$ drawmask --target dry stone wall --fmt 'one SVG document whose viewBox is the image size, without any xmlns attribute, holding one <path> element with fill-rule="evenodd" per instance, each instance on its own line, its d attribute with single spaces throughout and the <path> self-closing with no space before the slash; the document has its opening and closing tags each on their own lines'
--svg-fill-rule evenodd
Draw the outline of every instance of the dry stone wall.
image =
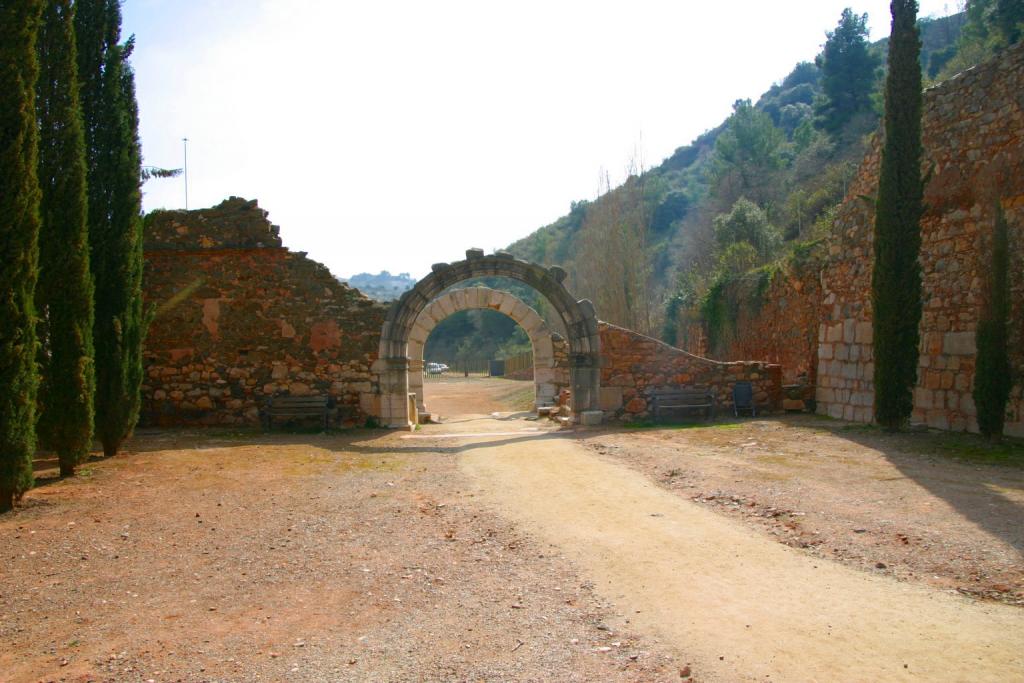
<svg viewBox="0 0 1024 683">
<path fill-rule="evenodd" d="M 756 403 L 764 410 L 775 410 L 781 406 L 781 369 L 779 365 L 763 362 L 719 362 L 700 357 L 638 333 L 600 321 L 599 330 L 601 345 L 601 376 L 600 405 L 607 419 L 627 421 L 642 420 L 650 415 L 653 394 L 659 389 L 706 388 L 714 394 L 720 411 L 731 412 L 733 384 L 741 379 L 753 383 Z"/>
<path fill-rule="evenodd" d="M 146 217 L 144 295 L 155 316 L 146 341 L 142 423 L 153 425 L 218 424 L 257 424 L 261 407 L 271 395 L 327 394 L 337 403 L 339 422 L 363 423 L 370 414 L 368 398 L 377 390 L 370 368 L 375 359 L 385 308 L 336 280 L 324 266 L 282 247 L 277 233 L 255 201 L 232 198 L 215 207 L 196 211 L 157 211 Z"/>
<path fill-rule="evenodd" d="M 778 271 L 760 276 L 770 278 L 765 287 L 758 282 L 738 281 L 731 283 L 723 296 L 735 304 L 735 311 L 730 311 L 729 328 L 722 331 L 724 338 L 718 339 L 704 352 L 696 353 L 715 359 L 757 358 L 781 366 L 783 383 L 814 386 L 817 372 L 817 327 L 821 302 L 819 263 L 817 249 L 800 260 L 789 260 Z M 706 339 L 695 334 L 696 339 Z"/>
<path fill-rule="evenodd" d="M 922 222 L 923 309 L 918 385 L 915 391 L 913 421 L 941 429 L 977 431 L 976 412 L 972 397 L 975 363 L 974 335 L 981 301 L 983 277 L 987 269 L 995 201 L 1002 203 L 1010 228 L 1012 309 L 1011 322 L 1011 364 L 1016 374 L 1008 415 L 1007 433 L 1024 436 L 1021 378 L 1024 374 L 1024 227 L 1024 45 L 1017 45 L 993 60 L 926 91 L 923 122 L 924 170 L 930 177 L 925 194 L 926 210 Z M 877 144 L 860 169 L 859 174 L 837 216 L 827 262 L 822 275 L 822 308 L 818 334 L 818 412 L 863 423 L 872 420 L 874 399 L 870 287 L 874 212 L 872 203 L 861 198 L 876 195 L 880 157 Z"/>
</svg>

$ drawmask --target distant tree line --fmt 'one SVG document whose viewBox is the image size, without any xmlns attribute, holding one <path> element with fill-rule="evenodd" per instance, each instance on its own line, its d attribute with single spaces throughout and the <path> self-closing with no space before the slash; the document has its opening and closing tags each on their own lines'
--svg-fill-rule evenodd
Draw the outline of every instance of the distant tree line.
<svg viewBox="0 0 1024 683">
<path fill-rule="evenodd" d="M 142 306 L 141 157 L 134 75 L 129 62 L 134 39 L 122 43 L 120 0 L 7 0 L 0 9 L 0 186 L 0 245 L 5 255 L 0 276 L 0 483 L 0 511 L 8 510 L 32 484 L 32 459 L 38 444 L 57 452 L 61 476 L 70 476 L 89 453 L 95 436 L 108 456 L 116 452 L 135 426 L 139 410 L 142 373 L 141 349 L 147 322 Z"/>
</svg>

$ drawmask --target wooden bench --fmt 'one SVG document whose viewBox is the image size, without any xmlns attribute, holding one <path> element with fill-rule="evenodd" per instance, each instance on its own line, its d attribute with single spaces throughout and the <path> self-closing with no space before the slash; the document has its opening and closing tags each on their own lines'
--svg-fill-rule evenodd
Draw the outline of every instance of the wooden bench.
<svg viewBox="0 0 1024 683">
<path fill-rule="evenodd" d="M 663 389 L 654 391 L 652 413 L 655 421 L 665 413 L 676 411 L 688 412 L 698 410 L 703 411 L 705 419 L 710 419 L 714 417 L 716 404 L 714 395 L 705 389 L 691 388 L 686 388 L 678 390 Z"/>
<path fill-rule="evenodd" d="M 337 411 L 330 404 L 328 395 L 313 395 L 311 396 L 277 396 L 269 398 L 261 412 L 264 426 L 268 430 L 272 428 L 275 418 L 288 420 L 315 417 L 321 418 L 324 430 L 328 429 L 331 416 Z"/>
</svg>

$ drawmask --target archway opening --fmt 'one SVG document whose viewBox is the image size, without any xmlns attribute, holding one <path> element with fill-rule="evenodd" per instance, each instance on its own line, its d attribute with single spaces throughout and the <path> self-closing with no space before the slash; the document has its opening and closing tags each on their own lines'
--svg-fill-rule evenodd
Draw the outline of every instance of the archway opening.
<svg viewBox="0 0 1024 683">
<path fill-rule="evenodd" d="M 468 383 L 473 379 L 491 398 L 480 397 L 492 406 L 485 410 L 479 405 L 469 411 L 452 404 L 441 414 L 470 413 L 515 412 L 494 405 L 496 396 L 505 396 L 508 403 L 530 394 L 503 383 L 505 362 L 510 363 L 519 380 L 525 380 L 533 386 L 531 401 L 522 400 L 523 407 L 532 410 L 553 405 L 561 389 L 569 386 L 568 356 L 564 339 L 553 332 L 536 310 L 511 293 L 486 287 L 454 288 L 443 293 L 423 308 L 413 325 L 408 338 L 408 393 L 420 416 L 434 416 L 439 411 L 427 405 L 429 387 L 447 379 L 460 385 L 445 384 L 439 393 L 453 396 L 454 403 L 464 402 L 472 388 Z M 529 356 L 517 368 L 514 362 L 525 355 Z M 480 379 L 490 380 L 480 385 Z"/>
<path fill-rule="evenodd" d="M 422 397 L 417 397 L 420 419 L 437 422 L 473 415 L 527 416 L 535 414 L 536 408 L 551 399 L 544 395 L 535 381 L 533 345 L 527 332 L 512 318 L 491 308 L 460 310 L 441 321 L 429 335 L 423 349 L 423 376 Z M 420 359 L 410 356 L 413 365 Z"/>
<path fill-rule="evenodd" d="M 584 420 L 600 421 L 599 395 L 600 381 L 600 341 L 596 315 L 591 301 L 575 299 L 564 286 L 565 272 L 557 267 L 549 268 L 519 260 L 506 253 L 484 256 L 482 249 L 471 249 L 466 252 L 466 260 L 453 263 L 434 264 L 431 273 L 420 281 L 393 305 L 382 328 L 378 359 L 374 367 L 379 379 L 379 413 L 384 424 L 394 427 L 411 427 L 416 421 L 416 393 L 409 380 L 421 369 L 411 366 L 417 354 L 409 352 L 412 344 L 424 345 L 436 320 L 419 319 L 426 309 L 438 302 L 456 300 L 462 290 L 446 291 L 463 282 L 484 277 L 507 277 L 523 283 L 534 289 L 548 301 L 566 331 L 566 362 L 571 390 L 573 415 Z M 512 318 L 522 312 L 520 308 L 512 307 Z M 531 327 L 518 321 L 529 333 Z"/>
</svg>

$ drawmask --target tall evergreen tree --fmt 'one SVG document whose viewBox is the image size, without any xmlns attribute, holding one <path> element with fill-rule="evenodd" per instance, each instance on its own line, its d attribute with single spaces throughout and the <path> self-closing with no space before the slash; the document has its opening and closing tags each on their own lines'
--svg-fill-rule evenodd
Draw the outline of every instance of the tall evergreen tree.
<svg viewBox="0 0 1024 683">
<path fill-rule="evenodd" d="M 877 56 L 871 52 L 868 42 L 867 14 L 855 15 L 850 8 L 845 8 L 836 29 L 827 33 L 827 39 L 817 63 L 822 72 L 822 84 L 823 96 L 817 107 L 818 123 L 822 129 L 832 133 L 838 132 L 857 113 L 871 108 L 871 98 L 876 80 L 876 71 L 879 65 Z"/>
<path fill-rule="evenodd" d="M 976 366 L 973 395 L 976 407 L 979 432 L 993 440 L 997 440 L 1002 436 L 1005 420 L 1005 410 L 1012 384 L 1011 369 L 1008 352 L 1008 322 L 1010 313 L 1008 225 L 1002 207 L 997 202 L 991 252 L 991 259 L 985 296 L 976 331 Z"/>
<path fill-rule="evenodd" d="M 37 137 L 34 100 L 38 66 L 35 52 L 41 6 L 40 0 L 5 0 L 0 6 L 0 169 L 0 389 L 0 512 L 11 510 L 14 500 L 32 485 L 32 458 L 35 448 L 35 409 L 37 389 L 34 290 L 37 277 L 39 219 L 39 189 L 36 172 L 37 156 Z"/>
<path fill-rule="evenodd" d="M 79 102 L 72 0 L 46 0 L 38 43 L 40 74 L 37 86 L 37 109 L 40 135 L 38 175 L 41 188 L 40 277 L 36 292 L 42 342 L 39 433 L 40 441 L 58 453 L 61 476 L 70 476 L 89 451 L 92 442 L 94 377 L 93 356 L 93 286 L 89 267 L 84 136 Z"/>
<path fill-rule="evenodd" d="M 908 419 L 913 408 L 912 391 L 916 382 L 919 353 L 919 324 L 922 310 L 919 254 L 921 242 L 920 221 L 923 210 L 922 150 L 921 133 L 922 87 L 919 58 L 920 42 L 916 22 L 917 0 L 891 0 L 892 30 L 889 45 L 889 67 L 885 90 L 885 133 L 874 227 L 872 292 L 874 335 L 875 418 L 886 430 L 898 430 Z"/>
<path fill-rule="evenodd" d="M 78 0 L 75 22 L 82 107 L 85 125 L 86 141 L 90 255 L 95 289 L 94 337 L 96 370 L 95 425 L 106 455 L 113 455 L 131 432 L 138 416 L 142 375 L 141 350 L 145 327 L 142 305 L 141 153 L 138 138 L 138 116 L 133 73 L 128 62 L 134 41 L 119 45 L 121 17 L 119 0 Z"/>
</svg>

